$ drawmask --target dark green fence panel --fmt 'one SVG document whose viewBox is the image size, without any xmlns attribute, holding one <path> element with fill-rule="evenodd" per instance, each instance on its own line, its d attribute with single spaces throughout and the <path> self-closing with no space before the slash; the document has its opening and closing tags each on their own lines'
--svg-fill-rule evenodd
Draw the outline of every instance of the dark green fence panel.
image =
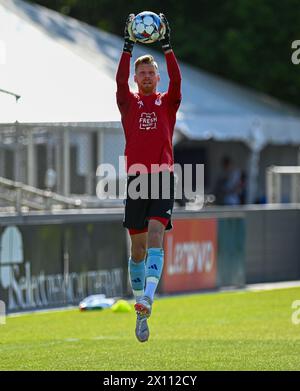
<svg viewBox="0 0 300 391">
<path fill-rule="evenodd" d="M 218 287 L 233 286 L 237 287 L 245 285 L 245 240 L 246 236 L 245 227 L 245 222 L 244 218 L 222 218 L 218 220 L 218 243 L 217 274 L 217 283 Z"/>
</svg>

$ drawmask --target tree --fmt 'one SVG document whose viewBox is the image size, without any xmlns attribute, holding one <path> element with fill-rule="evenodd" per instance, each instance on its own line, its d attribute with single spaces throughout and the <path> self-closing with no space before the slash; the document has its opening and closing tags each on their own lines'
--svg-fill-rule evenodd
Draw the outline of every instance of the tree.
<svg viewBox="0 0 300 391">
<path fill-rule="evenodd" d="M 172 42 L 177 55 L 180 59 L 200 68 L 240 83 L 294 104 L 299 105 L 300 75 L 300 65 L 294 65 L 291 60 L 292 52 L 291 44 L 295 40 L 300 39 L 300 32 L 299 28 L 300 14 L 299 0 L 202 0 L 196 3 L 173 0 L 148 0 L 146 8 L 158 13 L 163 11 L 169 20 L 172 30 Z M 131 0 L 131 2 L 103 0 L 39 0 L 35 2 L 98 27 L 112 33 L 122 35 L 124 23 L 127 15 L 131 12 L 137 13 L 143 11 L 145 7 L 139 0 Z"/>
</svg>

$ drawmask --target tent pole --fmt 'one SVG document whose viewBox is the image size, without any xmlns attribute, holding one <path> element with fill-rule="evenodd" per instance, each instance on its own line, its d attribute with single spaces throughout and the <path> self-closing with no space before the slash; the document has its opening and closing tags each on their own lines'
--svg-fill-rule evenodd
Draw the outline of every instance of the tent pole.
<svg viewBox="0 0 300 391">
<path fill-rule="evenodd" d="M 249 177 L 248 184 L 247 199 L 247 203 L 250 204 L 254 203 L 257 197 L 258 180 L 260 155 L 261 149 L 253 148 L 252 147 L 248 166 Z"/>
<path fill-rule="evenodd" d="M 64 174 L 63 179 L 64 177 L 63 189 L 63 193 L 65 196 L 69 196 L 70 192 L 70 140 L 69 129 L 65 129 L 63 133 L 63 164 Z"/>
<path fill-rule="evenodd" d="M 27 171 L 28 179 L 28 184 L 31 186 L 36 187 L 36 174 L 35 176 L 36 170 L 35 148 L 34 143 L 33 131 L 31 129 L 28 131 L 28 135 L 27 156 L 27 161 L 28 169 L 27 167 L 28 173 Z"/>
</svg>

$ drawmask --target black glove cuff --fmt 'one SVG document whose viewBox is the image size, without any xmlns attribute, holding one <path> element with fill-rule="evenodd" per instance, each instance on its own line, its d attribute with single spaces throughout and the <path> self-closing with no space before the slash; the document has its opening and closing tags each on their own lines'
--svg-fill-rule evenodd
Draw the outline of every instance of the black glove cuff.
<svg viewBox="0 0 300 391">
<path fill-rule="evenodd" d="M 172 49 L 171 45 L 169 40 L 161 40 L 160 43 L 161 41 L 161 45 L 164 52 L 165 52 Z"/>
<path fill-rule="evenodd" d="M 134 42 L 129 40 L 127 41 L 125 41 L 124 44 L 123 51 L 125 52 L 129 52 L 127 53 L 131 54 L 133 50 Z"/>
</svg>

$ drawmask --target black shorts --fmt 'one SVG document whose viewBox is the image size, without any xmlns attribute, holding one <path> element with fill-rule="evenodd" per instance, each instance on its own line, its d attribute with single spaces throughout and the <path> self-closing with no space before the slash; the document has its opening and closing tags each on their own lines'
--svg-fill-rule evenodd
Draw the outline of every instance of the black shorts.
<svg viewBox="0 0 300 391">
<path fill-rule="evenodd" d="M 165 173 L 161 172 L 157 174 L 143 174 L 131 176 L 128 176 L 127 181 L 124 221 L 123 222 L 123 226 L 129 229 L 143 230 L 147 227 L 150 218 L 157 217 L 167 221 L 165 230 L 169 230 L 172 229 L 171 217 L 174 204 L 174 174 L 169 172 Z M 130 189 L 136 189 L 136 195 L 141 194 L 138 198 L 132 196 Z M 135 185 L 139 182 L 149 185 L 141 191 L 141 185 Z M 137 182 L 132 183 L 135 179 Z"/>
</svg>

